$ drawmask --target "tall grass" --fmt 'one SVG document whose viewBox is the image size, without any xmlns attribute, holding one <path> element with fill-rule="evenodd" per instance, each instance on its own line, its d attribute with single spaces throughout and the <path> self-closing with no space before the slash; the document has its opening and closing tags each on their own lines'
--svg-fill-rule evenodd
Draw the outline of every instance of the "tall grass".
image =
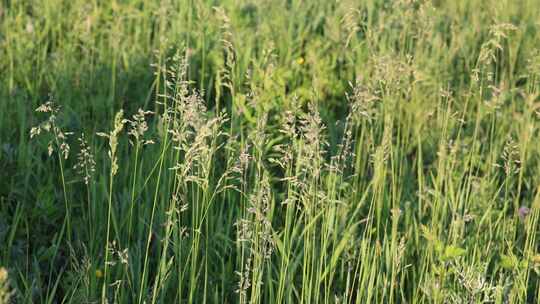
<svg viewBox="0 0 540 304">
<path fill-rule="evenodd" d="M 534 1 L 427 0 L 311 1 L 125 1 L 95 2 L 54 0 L 41 2 L 3 1 L 0 6 L 0 196 L 0 303 L 536 303 L 540 297 L 540 252 L 537 238 L 540 210 L 540 147 L 539 143 L 540 93 L 539 9 Z"/>
</svg>

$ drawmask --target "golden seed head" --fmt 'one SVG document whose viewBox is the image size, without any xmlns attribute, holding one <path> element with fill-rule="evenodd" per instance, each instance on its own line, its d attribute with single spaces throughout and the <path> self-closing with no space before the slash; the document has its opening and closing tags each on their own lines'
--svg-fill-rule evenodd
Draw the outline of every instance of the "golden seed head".
<svg viewBox="0 0 540 304">
<path fill-rule="evenodd" d="M 4 267 L 0 267 L 0 283 L 2 283 L 6 281 L 7 281 L 8 277 L 8 272 Z"/>
</svg>

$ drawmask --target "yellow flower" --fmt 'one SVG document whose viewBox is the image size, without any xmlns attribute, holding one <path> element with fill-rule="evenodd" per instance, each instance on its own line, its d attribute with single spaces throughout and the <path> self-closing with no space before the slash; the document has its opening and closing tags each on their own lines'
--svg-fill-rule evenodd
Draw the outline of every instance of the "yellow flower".
<svg viewBox="0 0 540 304">
<path fill-rule="evenodd" d="M 103 274 L 101 270 L 97 269 L 95 272 L 96 277 L 98 278 L 102 278 L 103 276 Z"/>
<path fill-rule="evenodd" d="M 302 65 L 305 61 L 303 57 L 300 57 L 296 60 L 297 64 Z"/>
</svg>

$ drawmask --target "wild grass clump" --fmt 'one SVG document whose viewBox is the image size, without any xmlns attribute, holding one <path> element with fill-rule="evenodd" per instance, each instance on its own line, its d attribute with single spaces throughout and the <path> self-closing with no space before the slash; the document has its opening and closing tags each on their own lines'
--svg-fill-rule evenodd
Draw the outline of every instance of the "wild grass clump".
<svg viewBox="0 0 540 304">
<path fill-rule="evenodd" d="M 540 254 L 537 236 L 540 212 L 540 146 L 538 142 L 540 111 L 539 9 L 534 1 L 434 1 L 424 0 L 376 1 L 296 1 L 274 2 L 224 1 L 218 5 L 204 0 L 91 3 L 75 2 L 7 3 L 0 5 L 0 69 L 6 73 L 0 81 L 0 242 L 0 303 L 534 303 L 540 299 Z"/>
</svg>

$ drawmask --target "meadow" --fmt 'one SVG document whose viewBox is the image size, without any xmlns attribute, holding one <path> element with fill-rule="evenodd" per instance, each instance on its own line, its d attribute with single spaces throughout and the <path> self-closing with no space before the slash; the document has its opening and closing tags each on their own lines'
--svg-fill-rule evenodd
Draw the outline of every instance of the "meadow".
<svg viewBox="0 0 540 304">
<path fill-rule="evenodd" d="M 540 75 L 540 6 L 538 0 L 117 0 L 0 0 L 0 304 L 19 303 L 536 303 L 540 301 Z"/>
</svg>

